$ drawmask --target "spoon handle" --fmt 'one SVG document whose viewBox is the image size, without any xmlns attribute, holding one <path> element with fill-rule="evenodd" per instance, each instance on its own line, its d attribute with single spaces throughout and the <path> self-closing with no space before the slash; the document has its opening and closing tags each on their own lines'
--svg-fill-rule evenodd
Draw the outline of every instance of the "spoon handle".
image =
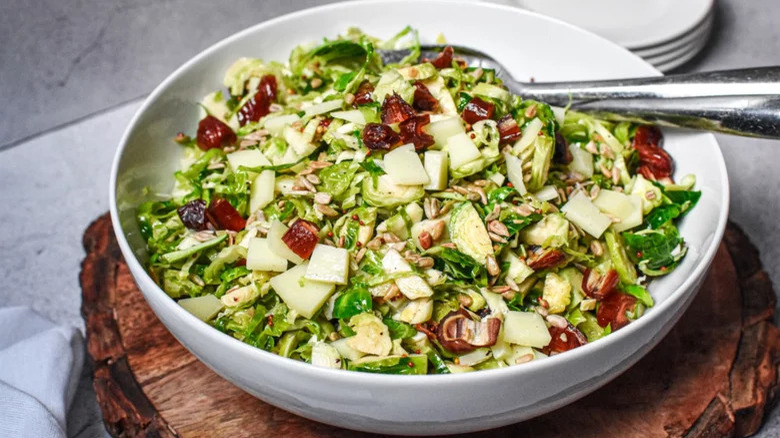
<svg viewBox="0 0 780 438">
<path fill-rule="evenodd" d="M 780 95 L 773 96 L 715 96 L 661 99 L 609 99 L 575 103 L 570 107 L 574 110 L 589 113 L 601 118 L 614 121 L 628 121 L 719 132 L 737 135 L 780 139 Z"/>
<path fill-rule="evenodd" d="M 545 101 L 557 105 L 564 105 L 571 101 L 607 99 L 636 99 L 681 98 L 715 96 L 780 95 L 780 67 L 758 67 L 745 69 L 703 72 L 652 77 L 609 80 L 539 83 L 512 83 L 524 97 Z"/>
<path fill-rule="evenodd" d="M 591 113 L 612 120 L 627 120 L 722 132 L 738 135 L 773 138 L 780 138 L 780 67 L 760 67 L 755 68 L 630 79 L 551 83 L 520 83 L 509 80 L 507 84 L 514 91 L 526 98 L 544 101 L 554 105 L 565 106 L 570 104 L 574 110 Z"/>
</svg>

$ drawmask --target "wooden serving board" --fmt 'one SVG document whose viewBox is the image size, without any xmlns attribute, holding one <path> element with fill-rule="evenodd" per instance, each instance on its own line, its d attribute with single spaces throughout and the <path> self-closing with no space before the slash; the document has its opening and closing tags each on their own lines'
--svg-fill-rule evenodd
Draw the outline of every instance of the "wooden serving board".
<svg viewBox="0 0 780 438">
<path fill-rule="evenodd" d="M 635 366 L 598 391 L 562 409 L 522 423 L 471 435 L 475 437 L 552 436 L 602 437 L 698 437 L 747 436 L 757 432 L 777 390 L 780 332 L 773 322 L 775 297 L 769 278 L 762 268 L 756 250 L 737 226 L 730 224 L 705 284 L 688 311 L 665 339 Z M 335 428 L 307 420 L 259 401 L 216 375 L 181 346 L 157 319 L 136 287 L 118 248 L 107 214 L 94 222 L 84 234 L 85 258 L 80 276 L 83 293 L 82 313 L 86 323 L 89 353 L 94 363 L 94 386 L 108 431 L 115 437 L 361 437 L 369 434 Z"/>
</svg>

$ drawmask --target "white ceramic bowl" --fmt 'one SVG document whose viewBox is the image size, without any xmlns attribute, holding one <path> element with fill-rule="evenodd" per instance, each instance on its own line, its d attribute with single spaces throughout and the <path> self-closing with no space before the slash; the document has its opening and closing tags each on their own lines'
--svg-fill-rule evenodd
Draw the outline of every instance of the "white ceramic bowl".
<svg viewBox="0 0 780 438">
<path fill-rule="evenodd" d="M 611 78 L 659 74 L 649 64 L 607 40 L 561 22 L 509 7 L 479 3 L 426 0 L 390 0 L 373 2 L 341 3 L 298 12 L 265 22 L 223 40 L 184 64 L 155 89 L 131 122 L 121 142 L 111 172 L 110 201 L 113 224 L 123 254 L 138 285 L 157 316 L 183 345 L 220 375 L 262 400 L 308 418 L 352 429 L 394 434 L 444 434 L 488 429 L 527 419 L 570 403 L 610 381 L 640 359 L 671 329 L 693 298 L 710 265 L 725 228 L 728 203 L 728 184 L 724 161 L 713 135 L 666 130 L 666 148 L 677 161 L 676 177 L 696 173 L 703 195 L 697 207 L 684 219 L 680 229 L 691 248 L 683 263 L 670 275 L 650 286 L 657 303 L 646 315 L 613 335 L 561 355 L 515 367 L 465 374 L 413 376 L 378 375 L 318 368 L 253 348 L 214 329 L 183 310 L 158 287 L 143 269 L 144 243 L 137 230 L 134 208 L 140 203 L 146 186 L 154 193 L 169 193 L 181 151 L 170 139 L 180 130 L 194 132 L 198 121 L 198 101 L 204 94 L 219 88 L 226 68 L 239 56 L 253 56 L 271 60 L 286 60 L 291 49 L 300 43 L 337 35 L 350 26 L 359 26 L 371 34 L 386 38 L 408 24 L 418 28 L 423 40 L 432 41 L 441 31 L 450 42 L 478 48 L 498 58 L 518 79 L 557 80 Z"/>
</svg>

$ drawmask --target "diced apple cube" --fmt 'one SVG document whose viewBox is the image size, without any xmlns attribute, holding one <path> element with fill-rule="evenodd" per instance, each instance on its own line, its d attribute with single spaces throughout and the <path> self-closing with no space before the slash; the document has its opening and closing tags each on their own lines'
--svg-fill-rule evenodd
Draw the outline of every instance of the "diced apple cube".
<svg viewBox="0 0 780 438">
<path fill-rule="evenodd" d="M 275 179 L 275 172 L 272 170 L 265 170 L 256 176 L 252 182 L 250 189 L 249 209 L 253 213 L 265 207 L 274 199 Z"/>
<path fill-rule="evenodd" d="M 247 254 L 246 265 L 248 269 L 254 270 L 278 272 L 284 272 L 287 268 L 288 260 L 273 252 L 269 248 L 268 239 L 255 237 L 250 240 Z"/>
<path fill-rule="evenodd" d="M 515 188 L 521 195 L 525 195 L 527 191 L 524 183 L 522 165 L 522 161 L 518 158 L 508 153 L 504 153 L 507 170 L 507 176 L 509 180 Z"/>
<path fill-rule="evenodd" d="M 432 190 L 437 191 L 446 189 L 448 181 L 448 159 L 446 151 L 439 151 L 429 150 L 424 153 L 424 167 L 430 181 L 424 188 L 427 190 Z"/>
<path fill-rule="evenodd" d="M 569 200 L 561 209 L 566 218 L 594 237 L 599 238 L 603 233 L 612 223 L 610 219 L 599 211 L 599 210 L 581 190 L 576 195 L 570 198 Z"/>
<path fill-rule="evenodd" d="M 270 281 L 271 285 L 274 290 L 290 309 L 292 309 L 305 318 L 312 318 L 314 315 L 327 300 L 333 292 L 335 288 L 334 283 L 327 283 L 306 279 L 305 275 L 308 268 L 309 262 L 305 262 L 281 274 L 272 278 Z"/>
<path fill-rule="evenodd" d="M 429 297 L 433 295 L 433 291 L 428 283 L 422 278 L 416 275 L 410 275 L 398 278 L 394 281 L 403 295 L 410 299 Z M 406 261 L 396 250 L 390 249 L 383 258 L 382 263 L 384 271 L 388 274 L 394 274 L 412 272 L 410 265 Z"/>
<path fill-rule="evenodd" d="M 286 126 L 283 131 L 284 139 L 292 149 L 298 156 L 304 156 L 309 154 L 315 150 L 316 146 L 312 144 L 305 134 L 290 126 Z"/>
<path fill-rule="evenodd" d="M 291 115 L 268 116 L 263 119 L 263 124 L 266 130 L 268 130 L 271 135 L 278 136 L 282 135 L 284 128 L 289 125 L 301 119 L 297 114 L 289 114 Z"/>
<path fill-rule="evenodd" d="M 551 336 L 542 316 L 534 312 L 526 312 L 510 311 L 505 314 L 504 325 L 503 340 L 512 344 L 538 348 L 542 348 L 548 345 L 551 340 Z"/>
<path fill-rule="evenodd" d="M 192 298 L 179 299 L 178 304 L 194 316 L 203 321 L 208 321 L 218 314 L 224 307 L 223 303 L 214 295 L 209 294 Z"/>
<path fill-rule="evenodd" d="M 393 318 L 410 324 L 415 324 L 422 323 L 429 320 L 431 318 L 433 309 L 433 301 L 429 298 L 420 298 L 422 299 L 411 300 L 406 303 L 400 310 L 398 314 Z"/>
<path fill-rule="evenodd" d="M 629 197 L 633 207 L 631 213 L 621 218 L 621 222 L 612 224 L 612 228 L 617 232 L 621 232 L 642 224 L 643 220 L 642 200 L 639 196 L 631 195 Z"/>
<path fill-rule="evenodd" d="M 354 123 L 360 125 L 365 125 L 366 121 L 365 117 L 361 110 L 355 109 L 356 110 L 342 111 L 335 111 L 330 114 L 332 117 Z"/>
<path fill-rule="evenodd" d="M 446 147 L 449 138 L 458 134 L 465 134 L 465 129 L 460 117 L 454 116 L 435 121 L 432 121 L 430 124 L 425 126 L 424 130 L 432 136 L 434 137 L 435 143 L 436 146 L 441 148 Z"/>
<path fill-rule="evenodd" d="M 419 222 L 423 219 L 424 211 L 420 205 L 415 202 L 412 202 L 405 207 L 405 210 L 412 224 Z"/>
<path fill-rule="evenodd" d="M 447 149 L 451 168 L 456 169 L 463 165 L 476 159 L 481 156 L 479 150 L 469 136 L 465 133 L 461 133 L 450 137 L 447 141 Z"/>
<path fill-rule="evenodd" d="M 568 164 L 570 170 L 579 174 L 586 178 L 591 178 L 593 175 L 593 157 L 591 153 L 581 148 L 579 145 L 573 143 L 568 146 L 573 160 Z"/>
<path fill-rule="evenodd" d="M 271 224 L 267 236 L 269 249 L 273 252 L 296 264 L 299 264 L 304 260 L 292 251 L 284 242 L 282 238 L 289 228 L 278 220 L 274 220 Z"/>
<path fill-rule="evenodd" d="M 599 191 L 598 196 L 592 202 L 598 209 L 605 213 L 615 217 L 622 218 L 629 215 L 633 208 L 629 196 L 623 193 L 604 189 Z"/>
<path fill-rule="evenodd" d="M 601 190 L 598 196 L 592 203 L 603 212 L 609 215 L 620 219 L 620 222 L 612 224 L 612 229 L 619 232 L 635 227 L 641 224 L 643 220 L 642 200 L 639 196 L 626 194 L 610 190 Z"/>
<path fill-rule="evenodd" d="M 262 166 L 268 166 L 272 164 L 270 162 L 260 150 L 256 149 L 247 149 L 231 153 L 226 156 L 231 168 L 234 172 L 238 171 L 241 166 L 252 168 Z"/>
<path fill-rule="evenodd" d="M 392 180 L 399 185 L 417 185 L 429 183 L 429 178 L 412 143 L 406 145 L 400 146 L 385 154 L 384 159 L 385 170 Z"/>
<path fill-rule="evenodd" d="M 349 269 L 349 255 L 346 249 L 322 244 L 317 244 L 311 256 L 311 259 L 305 277 L 306 279 L 338 284 L 347 284 Z"/>
<path fill-rule="evenodd" d="M 342 99 L 337 99 L 335 100 L 328 101 L 317 104 L 312 105 L 304 109 L 305 113 L 304 117 L 308 117 L 326 113 L 333 111 L 342 107 L 343 101 Z"/>
</svg>

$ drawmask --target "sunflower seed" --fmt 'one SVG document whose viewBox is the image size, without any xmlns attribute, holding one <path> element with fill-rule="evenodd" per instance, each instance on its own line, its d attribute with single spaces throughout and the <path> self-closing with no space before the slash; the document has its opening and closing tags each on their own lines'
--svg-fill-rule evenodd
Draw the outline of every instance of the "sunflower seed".
<svg viewBox="0 0 780 438">
<path fill-rule="evenodd" d="M 309 167 L 316 169 L 322 169 L 330 166 L 334 163 L 332 163 L 325 161 L 313 161 L 309 163 Z"/>
<path fill-rule="evenodd" d="M 595 200 L 598 196 L 601 190 L 600 186 L 594 184 L 590 191 L 590 196 L 589 196 L 591 200 Z"/>
<path fill-rule="evenodd" d="M 380 236 L 384 242 L 389 243 L 394 243 L 401 242 L 401 239 L 399 238 L 394 234 L 390 232 L 385 232 L 380 235 Z"/>
<path fill-rule="evenodd" d="M 475 185 L 472 185 L 468 187 L 468 188 L 471 193 L 475 193 L 479 195 L 479 200 L 485 205 L 487 205 L 488 201 L 487 196 L 483 188 Z"/>
<path fill-rule="evenodd" d="M 498 235 L 492 232 L 488 232 L 489 238 L 490 236 L 491 241 L 499 243 L 505 243 L 508 241 L 503 237 Z"/>
<path fill-rule="evenodd" d="M 431 257 L 421 257 L 415 262 L 416 266 L 422 269 L 429 269 L 433 267 L 434 265 L 434 259 Z"/>
<path fill-rule="evenodd" d="M 310 182 L 315 185 L 320 184 L 321 182 L 320 178 L 317 175 L 313 174 L 310 174 L 305 176 L 305 178 Z"/>
<path fill-rule="evenodd" d="M 488 273 L 492 276 L 497 276 L 499 275 L 501 271 L 496 259 L 494 255 L 488 255 L 486 258 L 486 266 Z"/>
<path fill-rule="evenodd" d="M 339 216 L 338 212 L 332 208 L 326 205 L 318 203 L 314 206 L 319 212 L 326 216 L 330 217 L 334 217 Z"/>
<path fill-rule="evenodd" d="M 590 245 L 590 249 L 594 256 L 601 256 L 603 253 L 603 248 L 601 244 L 598 240 L 593 240 Z"/>
<path fill-rule="evenodd" d="M 528 217 L 529 216 L 535 212 L 533 208 L 528 204 L 520 204 L 522 205 L 515 206 L 513 207 L 513 211 L 517 214 L 524 217 Z"/>
<path fill-rule="evenodd" d="M 362 248 L 361 248 L 355 256 L 355 260 L 358 264 L 361 261 L 365 254 L 368 248 L 364 247 Z"/>
<path fill-rule="evenodd" d="M 498 218 L 500 213 L 501 208 L 499 204 L 496 204 L 491 212 L 491 213 L 486 216 L 485 220 L 489 222 Z"/>
<path fill-rule="evenodd" d="M 509 237 L 510 234 L 508 228 L 501 221 L 493 220 L 488 223 L 488 230 L 500 236 Z"/>
<path fill-rule="evenodd" d="M 319 192 L 314 195 L 314 202 L 318 204 L 322 204 L 325 205 L 330 203 L 332 199 L 331 195 L 325 192 Z"/>
<path fill-rule="evenodd" d="M 434 223 L 429 232 L 431 236 L 434 241 L 439 239 L 443 234 L 446 226 L 444 221 L 443 220 L 439 220 Z"/>
</svg>

